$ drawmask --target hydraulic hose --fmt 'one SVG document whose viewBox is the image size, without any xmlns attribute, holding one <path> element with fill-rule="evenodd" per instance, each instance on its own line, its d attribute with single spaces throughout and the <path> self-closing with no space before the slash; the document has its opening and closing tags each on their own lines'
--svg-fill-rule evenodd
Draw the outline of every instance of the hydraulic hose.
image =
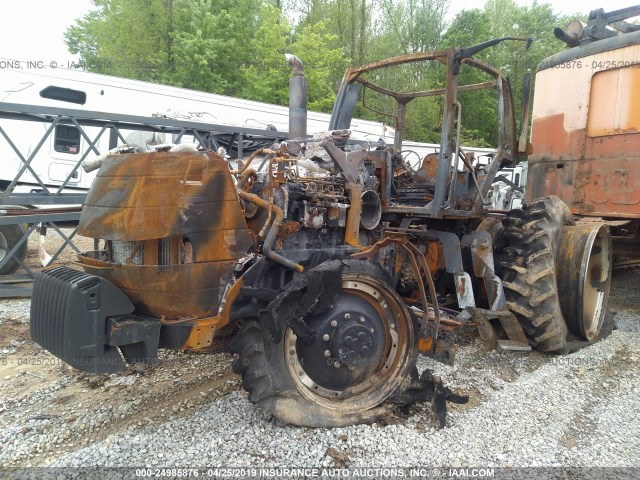
<svg viewBox="0 0 640 480">
<path fill-rule="evenodd" d="M 278 206 L 265 200 L 254 194 L 249 193 L 242 191 L 238 192 L 239 197 L 262 208 L 267 209 L 271 208 L 275 213 L 275 217 L 262 247 L 264 255 L 271 260 L 292 270 L 302 273 L 304 269 L 302 265 L 296 263 L 276 253 L 273 249 L 278 231 L 283 224 L 284 215 L 282 209 Z"/>
</svg>

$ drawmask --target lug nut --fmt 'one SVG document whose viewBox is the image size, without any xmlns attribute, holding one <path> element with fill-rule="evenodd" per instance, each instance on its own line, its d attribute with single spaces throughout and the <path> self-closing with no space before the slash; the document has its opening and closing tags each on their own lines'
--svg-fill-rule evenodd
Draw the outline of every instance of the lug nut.
<svg viewBox="0 0 640 480">
<path fill-rule="evenodd" d="M 331 355 L 331 354 L 330 350 L 325 350 L 324 353 L 325 357 L 330 357 Z"/>
<path fill-rule="evenodd" d="M 345 319 L 348 320 L 352 317 L 351 316 L 349 313 L 346 313 L 344 316 Z"/>
<path fill-rule="evenodd" d="M 330 324 L 332 327 L 336 327 L 337 326 L 337 322 L 336 320 L 332 320 Z"/>
<path fill-rule="evenodd" d="M 330 338 L 329 334 L 324 334 L 323 336 L 323 340 L 325 341 L 329 341 L 330 339 Z"/>
</svg>

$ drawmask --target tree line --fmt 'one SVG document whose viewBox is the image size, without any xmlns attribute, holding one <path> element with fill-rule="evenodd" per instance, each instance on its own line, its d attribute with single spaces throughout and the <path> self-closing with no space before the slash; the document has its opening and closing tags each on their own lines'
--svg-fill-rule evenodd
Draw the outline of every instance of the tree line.
<svg viewBox="0 0 640 480">
<path fill-rule="evenodd" d="M 65 41 L 71 53 L 79 55 L 83 66 L 90 71 L 284 105 L 288 102 L 288 78 L 291 72 L 284 59 L 283 53 L 293 53 L 303 60 L 309 86 L 309 109 L 326 112 L 331 110 L 345 68 L 399 55 L 454 46 L 465 47 L 497 37 L 516 36 L 533 38 L 533 44 L 527 49 L 515 42 L 504 43 L 480 53 L 478 57 L 495 65 L 510 77 L 518 110 L 524 73 L 534 68 L 544 58 L 560 50 L 563 45 L 553 37 L 553 27 L 565 25 L 570 19 L 557 14 L 549 5 L 535 2 L 530 6 L 519 6 L 512 0 L 488 0 L 483 8 L 465 9 L 447 23 L 448 0 L 93 0 L 94 8 L 65 32 Z M 495 103 L 489 91 L 481 93 L 463 108 L 463 144 L 489 147 L 496 139 Z M 424 100 L 407 113 L 407 131 L 410 138 L 418 141 L 439 142 L 440 99 Z M 402 71 L 393 79 L 394 85 L 403 83 L 408 90 L 440 83 L 441 75 L 433 70 L 419 75 L 414 71 Z M 381 111 L 385 107 L 372 98 L 375 108 L 358 110 L 358 116 L 381 121 L 390 121 Z M 476 72 L 462 71 L 460 83 L 484 81 Z"/>
</svg>

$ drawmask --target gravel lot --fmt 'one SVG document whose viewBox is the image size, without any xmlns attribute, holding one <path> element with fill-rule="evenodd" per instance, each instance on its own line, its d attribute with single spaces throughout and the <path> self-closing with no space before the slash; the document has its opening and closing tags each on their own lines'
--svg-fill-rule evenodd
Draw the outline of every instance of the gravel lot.
<svg viewBox="0 0 640 480">
<path fill-rule="evenodd" d="M 249 403 L 230 367 L 231 357 L 226 354 L 204 355 L 163 351 L 158 367 L 151 369 L 130 368 L 122 374 L 91 376 L 69 369 L 28 339 L 28 300 L 7 300 L 0 302 L 0 467 L 52 466 L 199 466 L 280 467 L 431 466 L 441 467 L 512 466 L 640 467 L 640 269 L 616 272 L 611 299 L 618 327 L 606 340 L 565 357 L 550 357 L 534 352 L 487 352 L 476 338 L 465 339 L 453 368 L 420 359 L 419 368 L 434 368 L 455 391 L 471 396 L 468 405 L 450 405 L 446 428 L 439 431 L 428 406 L 416 405 L 408 416 L 395 411 L 379 424 L 332 429 L 311 429 L 280 425 Z"/>
</svg>

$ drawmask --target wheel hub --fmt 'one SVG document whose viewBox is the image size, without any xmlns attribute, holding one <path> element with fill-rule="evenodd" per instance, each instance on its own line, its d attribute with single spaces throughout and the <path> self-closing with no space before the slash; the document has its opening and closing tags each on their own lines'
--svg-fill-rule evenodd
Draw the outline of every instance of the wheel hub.
<svg viewBox="0 0 640 480">
<path fill-rule="evenodd" d="M 335 338 L 333 350 L 338 352 L 340 362 L 349 366 L 360 365 L 368 363 L 371 359 L 371 355 L 375 352 L 374 340 L 374 335 L 370 328 L 358 323 L 350 322 Z"/>
<path fill-rule="evenodd" d="M 385 319 L 372 303 L 356 294 L 342 291 L 334 301 L 333 308 L 320 315 L 307 319 L 308 326 L 317 332 L 313 344 L 309 345 L 296 341 L 295 349 L 300 362 L 304 367 L 305 374 L 318 386 L 318 391 L 340 391 L 365 380 L 378 366 L 389 343 L 384 333 L 387 328 Z"/>
<path fill-rule="evenodd" d="M 360 412 L 379 404 L 396 390 L 412 362 L 415 347 L 413 325 L 410 315 L 393 290 L 375 278 L 346 273 L 343 277 L 341 290 L 330 309 L 319 315 L 305 318 L 305 322 L 315 333 L 314 342 L 310 345 L 300 341 L 291 329 L 287 330 L 283 347 L 287 367 L 298 392 L 313 403 L 342 412 Z"/>
</svg>

